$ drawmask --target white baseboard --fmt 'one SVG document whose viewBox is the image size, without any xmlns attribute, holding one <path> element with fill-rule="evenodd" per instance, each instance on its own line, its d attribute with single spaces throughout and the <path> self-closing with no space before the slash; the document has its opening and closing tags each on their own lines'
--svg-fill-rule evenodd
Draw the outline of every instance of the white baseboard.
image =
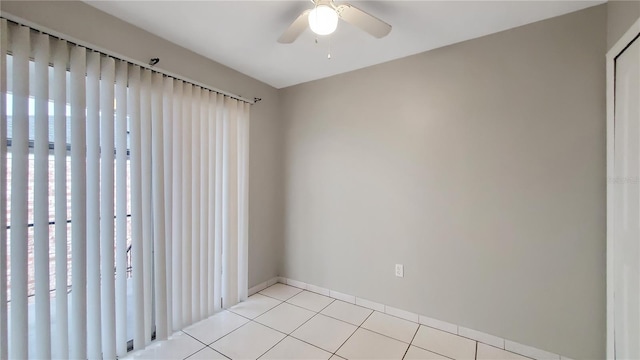
<svg viewBox="0 0 640 360">
<path fill-rule="evenodd" d="M 352 304 L 355 304 L 355 300 L 356 300 L 355 296 L 350 295 L 335 291 L 331 290 L 330 291 L 330 297 L 336 299 Z"/>
<path fill-rule="evenodd" d="M 539 360 L 554 359 L 552 360 L 560 359 L 559 355 L 529 346 L 508 340 L 505 340 L 505 350 L 506 350 Z"/>
<path fill-rule="evenodd" d="M 289 285 L 306 290 L 307 288 L 307 284 L 302 282 L 289 279 L 286 280 L 287 285 Z"/>
<path fill-rule="evenodd" d="M 248 296 L 254 295 L 255 294 L 263 290 L 268 287 L 280 282 L 278 276 L 273 278 L 259 284 L 248 289 Z"/>
<path fill-rule="evenodd" d="M 417 323 L 419 323 L 419 315 L 411 312 L 385 305 L 385 313 L 399 318 Z"/>
<path fill-rule="evenodd" d="M 419 316 L 419 323 L 423 325 L 438 329 L 444 331 L 455 334 L 458 334 L 458 326 L 447 322 L 435 319 L 425 316 Z"/>
<path fill-rule="evenodd" d="M 495 336 L 464 327 L 458 326 L 458 334 L 465 337 L 475 339 L 481 342 L 498 348 L 505 349 L 505 339 Z"/>
<path fill-rule="evenodd" d="M 307 290 L 310 291 L 326 296 L 330 296 L 330 290 L 328 289 L 313 285 L 307 284 Z"/>
<path fill-rule="evenodd" d="M 381 312 L 454 334 L 502 349 L 524 356 L 539 360 L 569 360 L 568 358 L 560 355 L 549 352 L 479 331 L 467 328 L 429 317 L 382 304 L 366 299 L 359 298 L 353 295 L 346 294 L 303 282 L 283 277 L 278 277 L 253 287 L 249 291 L 250 295 L 260 291 L 269 286 L 268 284 L 275 279 L 277 282 L 313 292 Z M 267 285 L 261 288 L 259 287 L 263 285 Z"/>
<path fill-rule="evenodd" d="M 385 311 L 385 306 L 382 304 L 364 299 L 356 297 L 356 305 L 358 305 L 373 310 L 384 313 Z"/>
</svg>

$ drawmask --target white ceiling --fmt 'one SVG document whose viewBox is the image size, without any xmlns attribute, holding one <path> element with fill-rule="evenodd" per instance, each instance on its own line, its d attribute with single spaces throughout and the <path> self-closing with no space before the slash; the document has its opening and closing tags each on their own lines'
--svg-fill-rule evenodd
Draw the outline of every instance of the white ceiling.
<svg viewBox="0 0 640 360">
<path fill-rule="evenodd" d="M 170 41 L 277 88 L 281 88 L 350 71 L 508 29 L 603 3 L 605 0 L 571 1 L 354 1 L 349 2 L 394 26 L 389 36 L 377 39 L 342 21 L 333 35 L 325 38 L 320 37 L 316 45 L 314 33 L 307 29 L 294 44 L 280 44 L 276 41 L 281 34 L 302 11 L 313 6 L 309 0 L 291 1 L 235 1 L 86 1 L 91 5 Z M 326 59 L 330 45 L 332 58 Z"/>
</svg>

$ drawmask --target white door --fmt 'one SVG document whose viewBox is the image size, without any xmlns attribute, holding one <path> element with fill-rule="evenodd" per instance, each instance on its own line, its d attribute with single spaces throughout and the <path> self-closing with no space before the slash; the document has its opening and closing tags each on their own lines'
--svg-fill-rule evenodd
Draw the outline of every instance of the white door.
<svg viewBox="0 0 640 360">
<path fill-rule="evenodd" d="M 640 39 L 636 36 L 613 58 L 615 75 L 613 109 L 613 177 L 609 177 L 610 202 L 608 211 L 612 213 L 609 236 L 613 252 L 612 276 L 613 284 L 613 337 L 614 355 L 616 359 L 640 359 Z"/>
</svg>

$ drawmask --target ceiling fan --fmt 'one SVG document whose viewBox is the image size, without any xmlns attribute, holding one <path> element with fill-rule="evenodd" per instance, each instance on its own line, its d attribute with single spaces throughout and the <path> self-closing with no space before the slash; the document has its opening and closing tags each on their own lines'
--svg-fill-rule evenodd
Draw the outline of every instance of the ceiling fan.
<svg viewBox="0 0 640 360">
<path fill-rule="evenodd" d="M 338 21 L 341 19 L 359 28 L 377 38 L 381 38 L 389 34 L 392 28 L 389 24 L 349 4 L 336 5 L 333 0 L 310 0 L 315 4 L 314 8 L 303 11 L 280 37 L 277 42 L 285 44 L 294 42 L 308 26 L 315 33 L 319 35 L 328 35 L 334 32 L 337 27 Z"/>
</svg>

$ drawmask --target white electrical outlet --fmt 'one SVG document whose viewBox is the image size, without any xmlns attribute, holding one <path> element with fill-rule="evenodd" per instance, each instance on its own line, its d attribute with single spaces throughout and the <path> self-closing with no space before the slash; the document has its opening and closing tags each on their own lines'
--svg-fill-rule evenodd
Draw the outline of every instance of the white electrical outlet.
<svg viewBox="0 0 640 360">
<path fill-rule="evenodd" d="M 404 271 L 403 266 L 402 264 L 396 264 L 395 267 L 395 276 L 397 277 L 401 277 L 401 279 L 404 275 Z"/>
</svg>

